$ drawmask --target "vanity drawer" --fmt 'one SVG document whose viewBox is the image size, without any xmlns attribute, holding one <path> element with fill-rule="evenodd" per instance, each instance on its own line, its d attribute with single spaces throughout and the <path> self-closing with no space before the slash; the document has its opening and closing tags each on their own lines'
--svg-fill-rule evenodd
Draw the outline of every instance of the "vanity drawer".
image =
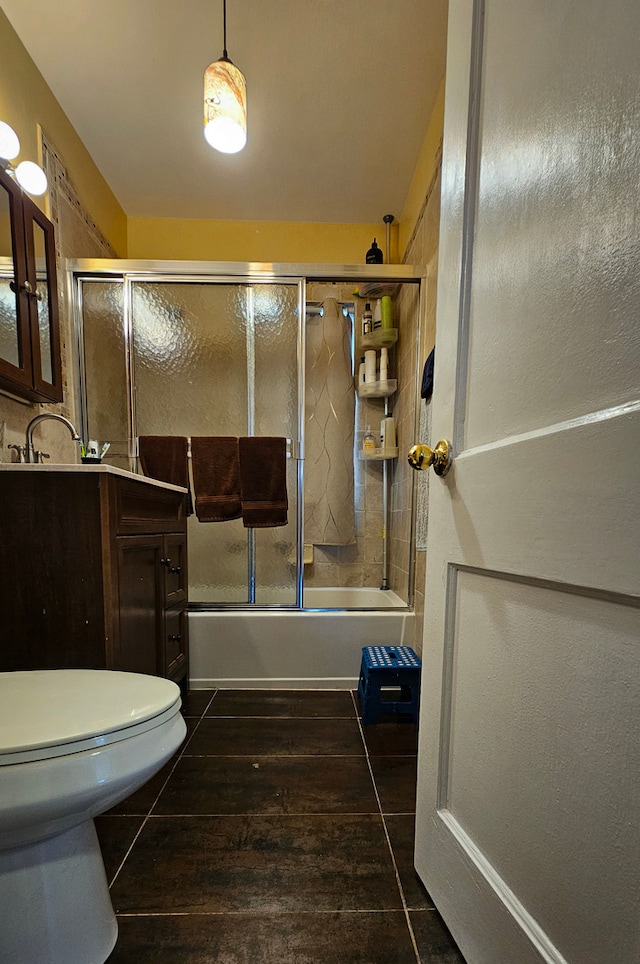
<svg viewBox="0 0 640 964">
<path fill-rule="evenodd" d="M 115 485 L 115 513 L 116 531 L 118 535 L 164 532 L 181 532 L 186 530 L 186 495 L 173 489 L 165 488 L 142 481 L 118 478 L 108 480 Z"/>
</svg>

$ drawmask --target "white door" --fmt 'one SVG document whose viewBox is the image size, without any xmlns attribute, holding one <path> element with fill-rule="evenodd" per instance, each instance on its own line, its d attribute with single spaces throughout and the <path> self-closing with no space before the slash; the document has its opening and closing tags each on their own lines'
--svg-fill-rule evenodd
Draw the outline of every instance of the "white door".
<svg viewBox="0 0 640 964">
<path fill-rule="evenodd" d="M 470 964 L 526 964 L 543 961 L 577 964 L 633 964 L 640 961 L 640 485 L 640 4 L 635 0 L 450 0 L 436 360 L 432 440 L 451 439 L 455 458 L 448 476 L 431 479 L 416 844 L 416 867 Z"/>
</svg>

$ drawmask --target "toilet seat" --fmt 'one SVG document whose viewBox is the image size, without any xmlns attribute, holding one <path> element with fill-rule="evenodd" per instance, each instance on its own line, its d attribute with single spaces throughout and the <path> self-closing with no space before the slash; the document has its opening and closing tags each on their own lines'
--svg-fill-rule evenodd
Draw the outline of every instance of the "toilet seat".
<svg viewBox="0 0 640 964">
<path fill-rule="evenodd" d="M 102 747 L 131 738 L 161 725 L 178 713 L 182 702 L 174 684 L 164 678 L 105 670 L 42 670 L 24 672 L 0 673 L 0 766 L 45 760 Z"/>
</svg>

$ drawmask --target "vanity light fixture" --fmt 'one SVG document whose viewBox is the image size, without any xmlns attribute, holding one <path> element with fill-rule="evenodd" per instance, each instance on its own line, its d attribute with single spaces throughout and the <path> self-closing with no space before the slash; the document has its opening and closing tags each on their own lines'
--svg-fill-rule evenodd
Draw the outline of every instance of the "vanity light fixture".
<svg viewBox="0 0 640 964">
<path fill-rule="evenodd" d="M 226 0 L 223 0 L 223 52 L 222 57 L 208 66 L 204 75 L 204 136 L 208 143 L 217 150 L 226 153 L 237 153 L 245 146 L 247 137 L 246 110 L 246 82 L 242 73 L 228 58 L 226 46 Z"/>
<path fill-rule="evenodd" d="M 14 167 L 11 162 L 17 157 L 20 151 L 20 143 L 16 134 L 10 126 L 4 122 L 0 120 L 0 165 L 10 176 L 14 178 L 26 193 L 36 196 L 42 195 L 47 190 L 47 179 L 43 170 L 36 163 L 29 161 L 23 161 Z"/>
</svg>

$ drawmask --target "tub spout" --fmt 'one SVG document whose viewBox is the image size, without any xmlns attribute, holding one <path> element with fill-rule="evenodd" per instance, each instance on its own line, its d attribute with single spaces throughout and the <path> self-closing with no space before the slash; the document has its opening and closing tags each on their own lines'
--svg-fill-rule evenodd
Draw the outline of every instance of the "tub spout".
<svg viewBox="0 0 640 964">
<path fill-rule="evenodd" d="M 26 430 L 25 455 L 25 461 L 29 463 L 37 463 L 42 461 L 42 453 L 34 450 L 33 443 L 33 430 L 39 423 L 47 419 L 51 419 L 62 422 L 68 429 L 74 441 L 81 441 L 80 436 L 71 421 L 65 417 L 56 413 L 50 413 L 46 412 L 39 415 L 32 419 Z"/>
</svg>

